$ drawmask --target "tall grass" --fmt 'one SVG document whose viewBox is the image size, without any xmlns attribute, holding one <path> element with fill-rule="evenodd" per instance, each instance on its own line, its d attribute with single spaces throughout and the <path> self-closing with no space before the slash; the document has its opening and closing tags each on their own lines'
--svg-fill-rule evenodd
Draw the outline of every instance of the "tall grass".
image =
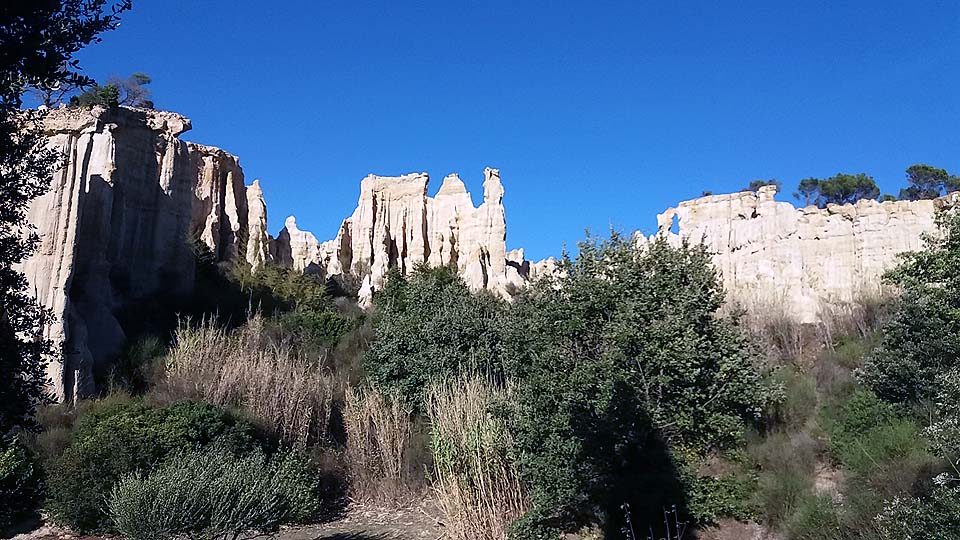
<svg viewBox="0 0 960 540">
<path fill-rule="evenodd" d="M 530 505 L 509 455 L 510 439 L 506 429 L 490 410 L 492 404 L 507 397 L 507 392 L 483 381 L 462 379 L 456 382 L 434 387 L 428 395 L 428 415 L 431 427 L 431 448 L 434 460 L 435 488 L 439 506 L 444 515 L 449 534 L 456 539 L 506 540 L 510 524 L 526 512 Z"/>
<path fill-rule="evenodd" d="M 348 387 L 345 392 L 343 407 L 343 419 L 346 436 L 345 458 L 353 496 L 360 501 L 399 506 L 409 502 L 416 493 L 416 479 L 414 441 L 414 423 L 410 413 L 401 404 L 400 400 L 368 388 L 362 389 Z"/>
<path fill-rule="evenodd" d="M 196 326 L 181 324 L 176 333 L 175 345 L 166 357 L 162 377 L 151 395 L 163 403 L 182 399 L 195 399 L 223 406 L 235 407 L 248 413 L 258 424 L 275 433 L 288 444 L 302 447 L 327 439 L 336 384 L 332 375 L 323 371 L 315 360 L 306 357 L 289 341 L 271 336 L 262 317 L 254 315 L 247 324 L 229 333 L 209 319 Z"/>
</svg>

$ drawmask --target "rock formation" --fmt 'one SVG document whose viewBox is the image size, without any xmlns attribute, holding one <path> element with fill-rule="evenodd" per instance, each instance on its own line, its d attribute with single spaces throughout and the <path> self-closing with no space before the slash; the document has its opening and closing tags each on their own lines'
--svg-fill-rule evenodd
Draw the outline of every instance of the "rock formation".
<svg viewBox="0 0 960 540">
<path fill-rule="evenodd" d="M 523 285 L 532 274 L 547 267 L 549 263 L 533 266 L 523 258 L 523 250 L 505 251 L 506 221 L 502 200 L 504 192 L 498 170 L 487 168 L 484 172 L 484 203 L 475 208 L 462 180 L 455 173 L 445 177 L 436 197 L 427 197 L 428 174 L 417 173 L 394 177 L 370 175 L 363 179 L 357 209 L 342 224 L 335 239 L 320 244 L 312 234 L 298 230 L 294 217 L 290 217 L 271 248 L 278 262 L 299 270 L 319 269 L 329 276 L 348 274 L 361 283 L 360 304 L 369 305 L 373 292 L 382 286 L 388 269 L 395 266 L 403 273 L 409 273 L 419 264 L 455 266 L 468 285 L 475 290 L 486 289 L 505 297 Z"/>
<path fill-rule="evenodd" d="M 69 400 L 93 391 L 93 370 L 113 360 L 121 351 L 126 339 L 116 313 L 154 294 L 176 295 L 190 293 L 194 282 L 195 254 L 191 241 L 207 246 L 217 261 L 230 262 L 244 257 L 256 267 L 267 257 L 266 210 L 258 183 L 247 188 L 237 158 L 219 149 L 181 141 L 178 136 L 191 128 L 189 120 L 175 113 L 125 108 L 113 111 L 102 109 L 62 108 L 50 112 L 43 123 L 52 147 L 64 153 L 64 163 L 52 178 L 49 192 L 31 203 L 28 218 L 41 238 L 37 252 L 21 266 L 39 300 L 53 311 L 57 321 L 46 332 L 55 343 L 63 343 L 63 361 L 52 364 L 48 371 L 58 397 Z"/>
<path fill-rule="evenodd" d="M 486 168 L 483 203 L 476 207 L 458 175 L 447 175 L 435 197 L 427 197 L 428 174 L 418 173 L 392 177 L 370 175 L 362 180 L 358 206 L 333 239 L 322 243 L 289 217 L 275 241 L 266 234 L 266 206 L 258 180 L 247 187 L 237 158 L 220 149 L 182 141 L 178 135 L 190 129 L 190 121 L 175 113 L 125 108 L 116 110 L 64 108 L 50 112 L 44 123 L 52 147 L 64 153 L 64 163 L 51 179 L 51 190 L 31 204 L 28 217 L 41 237 L 38 251 L 20 267 L 40 300 L 58 319 L 48 330 L 48 338 L 63 345 L 63 361 L 49 366 L 57 395 L 69 401 L 92 390 L 94 370 L 111 362 L 120 353 L 126 338 L 118 315 L 153 295 L 187 295 L 193 287 L 197 247 L 207 249 L 216 261 L 227 264 L 243 260 L 255 267 L 271 260 L 299 271 L 346 276 L 359 285 L 360 303 L 367 306 L 392 266 L 407 274 L 419 264 L 454 266 L 470 287 L 509 298 L 530 280 L 557 270 L 554 258 L 534 263 L 526 260 L 522 249 L 507 251 L 503 188 L 498 170 Z M 679 204 L 658 216 L 658 235 L 707 243 L 731 300 L 749 309 L 775 307 L 807 323 L 820 319 L 825 304 L 853 301 L 858 295 L 878 291 L 881 274 L 895 263 L 897 254 L 922 247 L 922 234 L 935 232 L 935 211 L 960 199 L 958 194 L 931 201 L 877 203 L 866 199 L 852 205 L 798 208 L 774 200 L 776 187 L 766 186 L 757 191 L 704 197 Z"/>
<path fill-rule="evenodd" d="M 674 243 L 685 237 L 696 243 L 702 239 L 714 256 L 713 261 L 721 274 L 729 299 L 748 309 L 777 309 L 803 322 L 817 322 L 825 305 L 855 301 L 859 295 L 880 293 L 882 273 L 896 264 L 897 254 L 922 248 L 922 235 L 936 232 L 935 216 L 937 208 L 954 204 L 959 194 L 933 200 L 882 202 L 862 199 L 855 204 L 828 205 L 824 210 L 813 206 L 798 209 L 789 203 L 775 201 L 776 186 L 764 186 L 759 191 L 709 196 L 683 202 L 658 216 L 658 234 L 668 236 Z M 679 231 L 671 232 L 676 218 Z"/>
</svg>

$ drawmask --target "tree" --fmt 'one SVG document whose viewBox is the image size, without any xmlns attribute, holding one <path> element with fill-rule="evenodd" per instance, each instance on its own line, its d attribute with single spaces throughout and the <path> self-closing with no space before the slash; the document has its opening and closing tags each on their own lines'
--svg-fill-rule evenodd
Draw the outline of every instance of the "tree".
<svg viewBox="0 0 960 540">
<path fill-rule="evenodd" d="M 371 382 L 381 390 L 400 396 L 409 407 L 421 410 L 426 392 L 434 382 L 466 372 L 475 372 L 502 378 L 506 366 L 513 365 L 528 349 L 521 334 L 513 328 L 505 302 L 485 293 L 473 294 L 457 273 L 454 267 L 419 267 L 406 279 L 395 269 L 391 270 L 385 287 L 374 295 L 375 312 L 373 325 L 376 339 L 364 359 L 364 365 Z"/>
<path fill-rule="evenodd" d="M 516 366 L 516 403 L 506 414 L 534 508 L 518 525 L 518 536 L 528 538 L 581 525 L 595 511 L 611 526 L 620 521 L 620 505 L 627 501 L 636 521 L 673 503 L 683 508 L 690 474 L 676 469 L 695 470 L 695 462 L 710 453 L 738 447 L 749 424 L 757 420 L 774 398 L 773 389 L 764 382 L 744 335 L 733 323 L 717 316 L 725 296 L 706 247 L 686 244 L 674 248 L 662 238 L 638 251 L 632 238 L 613 233 L 608 240 L 589 239 L 579 245 L 578 257 L 561 261 L 562 276 L 540 284 L 531 300 L 516 303 L 517 317 L 529 324 L 528 333 L 538 340 L 527 363 Z"/>
<path fill-rule="evenodd" d="M 102 106 L 111 109 L 115 108 L 119 106 L 119 88 L 112 84 L 108 84 L 101 86 L 95 84 L 79 95 L 71 98 L 70 103 L 71 105 L 89 108 L 96 106 Z"/>
<path fill-rule="evenodd" d="M 155 103 L 150 99 L 151 91 L 147 86 L 153 81 L 149 76 L 141 72 L 137 72 L 124 79 L 115 76 L 108 78 L 107 85 L 111 85 L 117 88 L 119 105 L 144 108 L 153 108 Z"/>
<path fill-rule="evenodd" d="M 760 179 L 752 180 L 745 189 L 740 191 L 748 191 L 757 192 L 761 187 L 768 186 L 775 186 L 779 191 L 782 187 L 782 184 L 779 180 L 773 179 L 764 180 Z"/>
<path fill-rule="evenodd" d="M 901 263 L 884 278 L 899 286 L 902 293 L 891 318 L 883 327 L 881 343 L 870 355 L 859 373 L 860 380 L 886 401 L 908 403 L 934 399 L 943 389 L 943 375 L 960 368 L 960 214 L 941 213 L 938 217 L 940 235 L 926 237 L 926 250 L 903 254 Z"/>
<path fill-rule="evenodd" d="M 873 178 L 863 173 L 853 175 L 843 173 L 839 173 L 835 176 L 825 179 L 808 178 L 801 181 L 798 187 L 798 192 L 794 194 L 795 198 L 802 201 L 807 205 L 815 205 L 823 209 L 828 204 L 852 204 L 861 199 L 877 199 L 880 195 L 880 191 Z"/>
<path fill-rule="evenodd" d="M 23 235 L 27 229 L 26 212 L 28 203 L 45 191 L 59 156 L 46 148 L 46 140 L 41 129 L 42 113 L 20 110 L 23 95 L 29 87 L 54 88 L 61 84 L 84 85 L 90 80 L 77 72 L 78 62 L 72 56 L 86 45 L 100 41 L 99 34 L 116 27 L 119 15 L 130 7 L 130 0 L 123 0 L 107 8 L 107 0 L 35 0 L 0 3 L 0 375 L 0 437 L 16 428 L 28 428 L 34 425 L 32 418 L 37 404 L 45 399 L 45 360 L 51 349 L 50 344 L 39 337 L 48 316 L 28 290 L 25 276 L 13 268 L 30 254 L 37 240 L 35 235 Z"/>
<path fill-rule="evenodd" d="M 950 192 L 960 189 L 960 177 L 950 174 L 944 169 L 934 167 L 924 164 L 916 164 L 906 168 L 906 174 L 909 187 L 900 190 L 900 200 L 910 200 L 933 199 L 944 195 Z"/>
<path fill-rule="evenodd" d="M 795 198 L 803 202 L 805 206 L 815 205 L 819 206 L 818 197 L 819 199 L 819 188 L 820 180 L 815 178 L 805 178 L 799 183 L 798 190 L 794 195 Z"/>
</svg>

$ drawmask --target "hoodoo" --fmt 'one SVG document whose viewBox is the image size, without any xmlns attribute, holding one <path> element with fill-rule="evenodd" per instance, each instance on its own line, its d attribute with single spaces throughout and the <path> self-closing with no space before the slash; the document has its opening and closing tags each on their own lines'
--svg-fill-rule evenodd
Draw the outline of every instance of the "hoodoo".
<svg viewBox="0 0 960 540">
<path fill-rule="evenodd" d="M 55 321 L 47 330 L 48 337 L 63 347 L 62 362 L 52 363 L 47 370 L 59 398 L 69 400 L 93 391 L 93 369 L 112 361 L 122 351 L 126 337 L 116 314 L 120 310 L 154 294 L 187 294 L 193 286 L 196 254 L 191 242 L 206 246 L 218 262 L 230 262 L 245 258 L 253 265 L 263 264 L 267 248 L 265 204 L 258 183 L 246 188 L 238 159 L 221 149 L 182 141 L 178 136 L 192 127 L 189 120 L 175 113 L 122 107 L 114 110 L 74 108 L 55 109 L 47 115 L 44 126 L 51 147 L 63 153 L 64 161 L 51 180 L 50 191 L 30 204 L 28 219 L 41 239 L 37 251 L 21 266 L 39 300 L 54 312 Z"/>
</svg>

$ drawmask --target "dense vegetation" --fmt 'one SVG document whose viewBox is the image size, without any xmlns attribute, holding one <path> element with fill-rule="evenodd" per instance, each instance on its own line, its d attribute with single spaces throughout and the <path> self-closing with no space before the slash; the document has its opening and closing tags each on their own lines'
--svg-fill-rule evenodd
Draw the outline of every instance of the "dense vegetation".
<svg viewBox="0 0 960 540">
<path fill-rule="evenodd" d="M 452 268 L 418 268 L 408 277 L 393 271 L 368 314 L 351 307 L 350 285 L 270 266 L 223 269 L 198 242 L 195 294 L 147 298 L 118 316 L 131 344 L 112 372 L 99 374 L 103 396 L 73 404 L 49 405 L 42 368 L 52 349 L 39 332 L 48 316 L 25 291 L 25 278 L 11 268 L 30 254 L 36 239 L 20 235 L 28 202 L 40 195 L 58 157 L 45 149 L 37 113 L 19 111 L 25 89 L 35 87 L 46 104 L 70 88 L 81 91 L 74 104 L 151 107 L 146 74 L 99 84 L 77 74 L 73 54 L 113 27 L 130 2 L 62 0 L 4 4 L 0 14 L 0 249 L 0 535 L 39 512 L 78 533 L 118 533 L 132 539 L 255 537 L 287 524 L 318 520 L 337 511 L 346 499 L 397 507 L 433 494 L 452 537 L 467 539 L 556 539 L 566 532 L 617 538 L 690 538 L 728 520 L 752 521 L 791 540 L 958 539 L 960 526 L 960 215 L 940 215 L 941 231 L 886 276 L 897 295 L 838 307 L 818 328 L 798 328 L 787 318 L 756 312 L 751 323 L 724 304 L 724 292 L 703 246 L 659 240 L 638 247 L 633 236 L 588 237 L 559 268 L 508 303 L 486 292 L 472 292 Z M 843 174 L 801 181 L 796 198 L 819 207 L 881 197 L 873 177 Z M 932 199 L 960 188 L 960 180 L 941 168 L 911 165 L 901 200 Z M 778 180 L 754 180 L 746 189 L 755 191 Z"/>
</svg>

